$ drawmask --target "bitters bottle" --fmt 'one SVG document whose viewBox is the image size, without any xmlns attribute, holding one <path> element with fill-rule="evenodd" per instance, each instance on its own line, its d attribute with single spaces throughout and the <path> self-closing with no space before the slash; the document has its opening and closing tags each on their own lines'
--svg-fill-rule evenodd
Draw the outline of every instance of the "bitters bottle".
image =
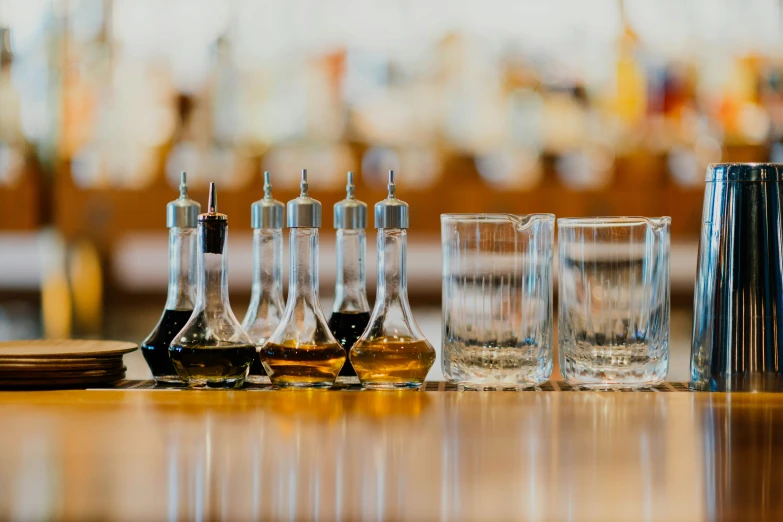
<svg viewBox="0 0 783 522">
<path fill-rule="evenodd" d="M 167 204 L 166 220 L 169 231 L 169 273 L 167 297 L 163 313 L 158 323 L 141 345 L 141 351 L 156 381 L 163 383 L 181 382 L 169 358 L 169 347 L 175 336 L 187 322 L 192 314 L 196 298 L 196 284 L 197 220 L 201 210 L 200 204 L 189 198 L 186 173 L 182 172 L 178 199 Z"/>
<path fill-rule="evenodd" d="M 378 275 L 376 299 L 369 325 L 351 349 L 349 357 L 363 387 L 373 389 L 419 388 L 436 358 L 435 350 L 422 333 L 411 312 L 407 292 L 406 247 L 409 222 L 407 203 L 396 198 L 395 192 L 394 173 L 389 171 L 388 198 L 375 205 L 375 227 L 377 231 L 377 271 Z"/>
<path fill-rule="evenodd" d="M 284 219 L 284 205 L 273 198 L 269 172 L 264 172 L 264 198 L 253 203 L 251 207 L 251 226 L 253 230 L 253 278 L 250 304 L 243 321 L 242 326 L 254 342 L 258 353 L 280 323 L 284 310 L 282 276 L 283 253 L 282 230 Z M 259 357 L 255 357 L 250 370 L 249 381 L 260 381 L 260 377 L 266 375 Z"/>
<path fill-rule="evenodd" d="M 198 266 L 199 275 L 197 296 L 194 311 L 184 328 L 177 334 L 171 345 L 169 354 L 174 367 L 181 378 L 193 387 L 239 388 L 244 384 L 251 364 L 256 356 L 256 349 L 252 340 L 238 322 L 231 309 L 228 296 L 227 243 L 228 220 L 226 215 L 218 213 L 215 185 L 211 182 L 208 212 L 198 216 L 198 231 L 199 243 Z"/>
<path fill-rule="evenodd" d="M 308 195 L 307 170 L 302 170 L 301 196 L 286 203 L 287 224 L 290 229 L 290 266 L 287 304 L 282 321 L 260 352 L 262 363 L 273 384 L 282 387 L 332 387 L 346 359 L 346 353 L 331 333 L 320 306 L 319 295 L 318 252 L 322 210 L 319 202 Z"/>
<path fill-rule="evenodd" d="M 355 188 L 353 173 L 349 171 L 346 198 L 334 205 L 334 227 L 336 231 L 336 244 L 337 266 L 334 304 L 329 323 L 330 331 L 348 353 L 368 325 L 370 317 L 370 309 L 366 295 L 366 237 L 367 205 L 354 197 Z M 355 370 L 347 360 L 340 372 L 340 376 L 356 376 Z"/>
</svg>

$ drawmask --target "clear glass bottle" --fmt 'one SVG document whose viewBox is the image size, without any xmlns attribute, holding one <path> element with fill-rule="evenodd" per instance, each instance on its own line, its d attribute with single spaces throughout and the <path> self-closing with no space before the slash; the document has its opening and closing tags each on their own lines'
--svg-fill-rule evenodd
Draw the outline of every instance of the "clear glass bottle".
<svg viewBox="0 0 783 522">
<path fill-rule="evenodd" d="M 349 171 L 346 198 L 334 205 L 334 227 L 336 231 L 336 243 L 337 267 L 334 304 L 328 327 L 334 336 L 346 351 L 346 355 L 366 328 L 370 318 L 370 309 L 366 295 L 366 237 L 365 230 L 367 218 L 367 204 L 356 199 L 354 193 L 355 189 L 353 173 Z M 347 360 L 340 372 L 340 376 L 356 376 L 356 372 Z"/>
<path fill-rule="evenodd" d="M 332 387 L 346 359 L 346 353 L 331 333 L 320 307 L 318 261 L 319 231 L 321 224 L 321 203 L 308 196 L 307 171 L 302 170 L 301 196 L 287 203 L 287 225 L 290 229 L 290 264 L 288 297 L 285 312 L 280 324 L 260 352 L 262 363 L 273 385 L 289 387 Z"/>
<path fill-rule="evenodd" d="M 282 277 L 283 254 L 282 231 L 284 216 L 284 205 L 273 198 L 269 172 L 264 172 L 264 198 L 251 205 L 251 226 L 253 230 L 253 275 L 251 301 L 242 323 L 243 327 L 254 342 L 258 353 L 280 323 L 284 309 Z M 258 356 L 252 363 L 248 380 L 252 382 L 261 382 L 260 377 L 266 375 Z"/>
<path fill-rule="evenodd" d="M 217 212 L 217 203 L 214 183 L 210 183 L 208 212 L 198 216 L 198 232 L 199 240 L 198 269 L 199 274 L 197 296 L 193 314 L 185 326 L 176 336 L 170 347 L 169 354 L 174 367 L 180 377 L 193 387 L 204 387 L 238 388 L 244 384 L 251 364 L 256 356 L 256 349 L 252 340 L 238 322 L 231 309 L 228 296 L 227 241 L 228 223 L 226 215 Z"/>
<path fill-rule="evenodd" d="M 21 75 L 16 71 L 21 71 L 25 67 L 16 67 L 20 64 L 15 62 L 15 57 L 11 47 L 11 32 L 9 28 L 0 26 L 0 108 L 0 169 L 0 186 L 15 186 L 31 165 L 26 160 L 26 151 L 33 149 L 26 139 L 22 129 L 21 110 L 24 91 L 19 88 L 24 85 Z M 38 102 L 45 103 L 45 99 Z"/>
<path fill-rule="evenodd" d="M 406 253 L 408 219 L 408 204 L 395 197 L 394 173 L 389 172 L 388 198 L 375 205 L 375 226 L 378 230 L 377 247 L 377 291 L 375 303 L 368 327 L 351 349 L 349 357 L 363 387 L 373 389 L 419 388 L 436 358 L 435 350 L 420 330 L 412 314 L 408 300 L 407 289 Z"/>
<path fill-rule="evenodd" d="M 169 272 L 168 293 L 164 311 L 158 323 L 141 345 L 141 351 L 156 381 L 163 383 L 181 382 L 170 360 L 169 353 L 170 345 L 175 336 L 183 327 L 191 317 L 196 299 L 196 251 L 197 237 L 196 233 L 197 221 L 201 208 L 199 203 L 189 198 L 186 173 L 181 172 L 180 197 L 167 205 L 167 226 L 169 230 Z"/>
</svg>

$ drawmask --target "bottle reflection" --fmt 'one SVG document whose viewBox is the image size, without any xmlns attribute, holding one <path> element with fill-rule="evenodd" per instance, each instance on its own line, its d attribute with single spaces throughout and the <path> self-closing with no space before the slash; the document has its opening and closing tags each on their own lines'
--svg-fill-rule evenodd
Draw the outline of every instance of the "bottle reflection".
<svg viewBox="0 0 783 522">
<path fill-rule="evenodd" d="M 441 497 L 437 477 L 444 440 L 442 424 L 431 416 L 423 415 L 430 407 L 431 400 L 427 393 L 397 390 L 357 394 L 347 422 L 352 428 L 346 439 L 345 479 L 344 518 L 360 520 L 408 520 L 415 518 L 426 520 L 436 519 Z M 411 437 L 411 423 L 416 425 L 416 438 Z"/>
<path fill-rule="evenodd" d="M 271 516 L 262 510 L 265 502 L 263 474 L 267 472 L 262 459 L 263 429 L 255 429 L 245 432 L 235 429 L 228 415 L 207 412 L 191 423 L 184 415 L 171 426 L 166 445 L 168 502 L 165 510 L 169 520 L 191 519 L 202 520 L 233 520 L 242 519 L 253 513 L 253 519 Z M 258 428 L 258 423 L 253 422 L 254 428 Z"/>
<path fill-rule="evenodd" d="M 238 520 L 249 518 L 260 520 L 343 520 L 437 518 L 444 497 L 438 475 L 442 465 L 444 443 L 449 437 L 437 415 L 428 415 L 433 401 L 428 393 L 404 391 L 341 394 L 337 400 L 334 393 L 321 390 L 292 390 L 219 396 L 198 392 L 203 398 L 186 406 L 162 405 L 155 435 L 144 439 L 149 448 L 154 448 L 160 436 L 158 459 L 134 463 L 139 457 L 127 461 L 128 471 L 145 469 L 149 476 L 142 481 L 137 473 L 133 479 L 142 485 L 138 515 L 147 512 L 163 513 L 167 519 Z M 415 437 L 411 437 L 411 426 L 415 424 Z M 471 472 L 474 468 L 464 468 L 459 473 Z"/>
<path fill-rule="evenodd" d="M 756 407 L 748 403 L 754 400 L 755 395 L 727 395 L 709 398 L 709 407 L 704 408 L 703 418 L 705 465 L 705 490 L 709 520 L 783 520 L 783 497 L 780 493 L 783 486 L 783 405 L 779 403 L 772 407 Z"/>
</svg>

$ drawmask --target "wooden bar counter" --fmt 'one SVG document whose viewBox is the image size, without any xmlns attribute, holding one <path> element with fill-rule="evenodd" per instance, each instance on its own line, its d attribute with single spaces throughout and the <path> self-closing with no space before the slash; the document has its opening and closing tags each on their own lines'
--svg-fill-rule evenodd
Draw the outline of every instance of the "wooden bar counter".
<svg viewBox="0 0 783 522">
<path fill-rule="evenodd" d="M 398 392 L 110 390 L 104 391 L 0 392 L 0 519 L 28 520 L 53 519 L 84 520 L 619 520 L 783 520 L 783 394 L 548 392 Z"/>
</svg>

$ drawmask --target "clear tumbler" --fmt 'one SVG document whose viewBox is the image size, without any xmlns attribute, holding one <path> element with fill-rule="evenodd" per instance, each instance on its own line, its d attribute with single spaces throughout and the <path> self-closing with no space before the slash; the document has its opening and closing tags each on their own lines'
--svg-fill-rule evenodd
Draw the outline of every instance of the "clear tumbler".
<svg viewBox="0 0 783 522">
<path fill-rule="evenodd" d="M 505 214 L 445 214 L 441 216 L 443 259 L 443 342 L 442 365 L 444 375 L 448 380 L 466 388 L 520 388 L 534 386 L 548 380 L 552 367 L 552 340 L 553 292 L 552 267 L 555 216 L 550 214 L 515 215 Z"/>
<path fill-rule="evenodd" d="M 668 371 L 670 330 L 669 231 L 671 218 L 610 217 L 580 219 L 558 218 L 559 268 L 559 297 L 558 332 L 561 373 L 568 384 L 598 388 L 630 388 L 654 385 L 664 380 Z"/>
</svg>

